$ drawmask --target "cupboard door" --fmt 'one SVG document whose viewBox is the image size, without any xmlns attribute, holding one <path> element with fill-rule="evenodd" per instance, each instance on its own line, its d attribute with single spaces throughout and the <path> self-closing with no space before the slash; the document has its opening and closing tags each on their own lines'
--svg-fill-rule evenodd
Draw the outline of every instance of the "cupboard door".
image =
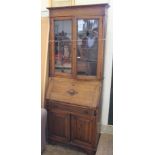
<svg viewBox="0 0 155 155">
<path fill-rule="evenodd" d="M 98 49 L 99 25 L 99 20 L 97 19 L 78 19 L 77 22 L 77 75 L 93 76 L 97 76 L 97 67 L 98 51 L 99 47 Z"/>
<path fill-rule="evenodd" d="M 87 117 L 81 116 L 71 115 L 71 142 L 78 145 L 83 146 L 91 147 L 94 143 L 94 137 L 95 139 L 94 130 L 95 121 L 94 117 Z"/>
<path fill-rule="evenodd" d="M 48 129 L 49 139 L 51 140 L 55 140 L 61 142 L 68 142 L 70 139 L 70 117 L 69 113 L 61 112 L 53 112 L 53 111 L 48 113 Z"/>
<path fill-rule="evenodd" d="M 68 19 L 64 19 L 66 20 L 54 20 L 54 50 L 55 68 L 55 73 L 58 74 L 63 73 L 67 74 L 71 74 L 72 70 L 72 20 Z"/>
</svg>

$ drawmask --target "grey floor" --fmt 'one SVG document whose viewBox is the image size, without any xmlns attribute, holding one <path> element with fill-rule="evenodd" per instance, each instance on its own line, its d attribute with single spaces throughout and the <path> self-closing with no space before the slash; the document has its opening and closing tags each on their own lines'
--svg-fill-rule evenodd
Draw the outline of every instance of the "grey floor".
<svg viewBox="0 0 155 155">
<path fill-rule="evenodd" d="M 60 145 L 46 145 L 46 147 L 43 153 L 41 154 L 44 155 L 86 155 L 86 154 L 77 149 L 64 146 Z M 112 155 L 113 153 L 113 135 L 111 134 L 102 134 L 100 138 L 97 150 L 96 155 Z"/>
<path fill-rule="evenodd" d="M 45 151 L 41 154 L 44 155 L 86 155 L 86 154 L 74 148 L 75 149 L 72 148 L 60 145 L 46 145 Z"/>
</svg>

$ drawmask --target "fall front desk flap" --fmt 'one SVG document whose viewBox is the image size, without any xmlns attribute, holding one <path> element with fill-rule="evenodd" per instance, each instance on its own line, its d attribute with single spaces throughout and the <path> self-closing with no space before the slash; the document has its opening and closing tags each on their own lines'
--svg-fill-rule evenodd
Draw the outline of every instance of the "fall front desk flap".
<svg viewBox="0 0 155 155">
<path fill-rule="evenodd" d="M 96 107 L 98 104 L 100 99 L 101 87 L 101 81 L 88 81 L 71 79 L 63 78 L 52 78 L 49 82 L 46 97 L 46 99 L 52 100 L 69 103 L 72 104 L 85 106 L 90 107 Z"/>
</svg>

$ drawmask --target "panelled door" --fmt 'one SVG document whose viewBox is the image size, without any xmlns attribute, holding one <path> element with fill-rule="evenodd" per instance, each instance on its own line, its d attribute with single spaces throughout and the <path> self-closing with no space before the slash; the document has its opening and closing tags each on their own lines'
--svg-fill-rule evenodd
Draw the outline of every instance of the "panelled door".
<svg viewBox="0 0 155 155">
<path fill-rule="evenodd" d="M 51 20 L 52 24 L 51 22 L 50 32 L 51 30 L 50 37 L 50 61 L 50 74 L 53 75 L 63 76 L 66 77 L 71 76 L 73 68 L 72 69 L 73 63 L 73 52 L 72 54 L 73 48 L 72 44 L 73 36 L 72 23 L 73 21 L 71 17 L 60 17 L 56 18 L 56 17 L 52 19 Z M 54 33 L 52 33 L 53 31 L 54 28 Z"/>
<path fill-rule="evenodd" d="M 94 139 L 95 138 L 94 131 L 95 118 L 93 117 L 88 117 L 75 115 L 71 115 L 71 142 L 78 145 L 90 147 L 93 145 Z"/>
<path fill-rule="evenodd" d="M 97 76 L 97 66 L 98 50 L 99 50 L 98 46 L 99 42 L 99 18 L 85 17 L 84 18 L 80 17 L 78 18 L 77 19 L 77 75 L 80 76 Z"/>
<path fill-rule="evenodd" d="M 68 142 L 70 139 L 70 114 L 66 112 L 62 111 L 60 112 L 54 111 L 50 112 L 52 111 L 48 112 L 48 128 L 49 132 L 48 130 L 49 137 L 50 139 L 48 140 L 55 140 L 61 142 Z"/>
</svg>

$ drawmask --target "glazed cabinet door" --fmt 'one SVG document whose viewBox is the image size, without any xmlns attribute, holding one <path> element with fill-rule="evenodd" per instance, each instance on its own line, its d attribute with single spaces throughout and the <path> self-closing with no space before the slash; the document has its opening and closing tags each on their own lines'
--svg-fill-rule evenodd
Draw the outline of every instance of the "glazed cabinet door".
<svg viewBox="0 0 155 155">
<path fill-rule="evenodd" d="M 50 19 L 50 33 L 49 38 L 50 36 L 49 47 L 50 51 L 49 60 L 50 64 L 49 65 L 50 72 L 49 70 L 49 76 L 72 77 L 80 79 L 101 79 L 102 75 L 103 57 L 104 38 L 102 37 L 104 36 L 103 31 L 103 18 L 100 16 L 95 16 L 91 17 L 87 16 L 87 17 L 80 16 L 78 17 L 55 17 Z"/>
<path fill-rule="evenodd" d="M 89 117 L 81 116 L 71 115 L 71 142 L 77 145 L 89 147 L 92 147 L 94 143 L 94 139 L 95 137 L 94 132 L 95 118 L 93 117 Z"/>
<path fill-rule="evenodd" d="M 51 111 L 53 112 L 48 112 L 48 128 L 49 140 L 52 140 L 62 142 L 68 142 L 70 139 L 70 114 L 66 112 L 59 112 Z"/>
<path fill-rule="evenodd" d="M 67 76 L 71 76 L 72 72 L 72 57 L 73 59 L 72 52 L 72 41 L 73 37 L 72 26 L 72 18 L 68 17 L 64 18 L 57 18 L 51 19 L 50 36 L 50 75 L 55 75 L 69 77 Z"/>
<path fill-rule="evenodd" d="M 81 18 L 83 17 L 77 19 L 77 57 L 76 61 L 77 69 L 77 74 L 78 78 L 96 78 L 100 79 L 101 77 L 102 64 L 103 54 L 103 36 L 102 21 L 102 17 L 97 16 L 95 17 L 87 17 Z"/>
<path fill-rule="evenodd" d="M 77 32 L 78 36 L 77 43 L 77 74 L 79 75 L 96 76 L 97 72 L 97 66 L 98 48 L 98 32 L 99 24 L 98 19 L 78 19 L 77 22 Z"/>
</svg>

